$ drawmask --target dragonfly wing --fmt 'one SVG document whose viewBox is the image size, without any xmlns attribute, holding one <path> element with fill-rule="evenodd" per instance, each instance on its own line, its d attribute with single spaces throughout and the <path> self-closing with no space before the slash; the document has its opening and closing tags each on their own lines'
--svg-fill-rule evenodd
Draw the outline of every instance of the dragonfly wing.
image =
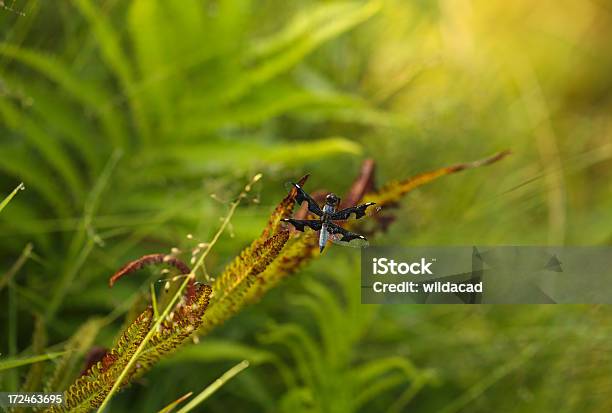
<svg viewBox="0 0 612 413">
<path fill-rule="evenodd" d="M 330 218 L 333 220 L 346 220 L 350 218 L 351 214 L 355 214 L 355 219 L 359 219 L 365 216 L 367 208 L 376 204 L 373 202 L 369 202 L 367 203 L 356 206 L 347 208 L 336 212 L 332 214 Z"/>
<path fill-rule="evenodd" d="M 323 212 L 317 203 L 309 194 L 304 191 L 300 185 L 292 182 L 290 182 L 285 185 L 290 190 L 295 189 L 297 192 L 296 199 L 297 203 L 301 205 L 305 200 L 308 205 L 308 210 L 312 213 L 318 216 L 322 216 Z"/>
<path fill-rule="evenodd" d="M 355 247 L 358 248 L 365 247 L 369 245 L 368 240 L 364 236 L 359 234 L 353 233 L 330 222 L 327 226 L 327 231 L 329 234 L 329 238 L 333 243 L 345 246 Z"/>
<path fill-rule="evenodd" d="M 291 223 L 294 226 L 296 230 L 304 232 L 306 226 L 316 231 L 321 230 L 322 223 L 318 220 L 299 220 L 291 218 L 285 218 L 280 221 Z"/>
</svg>

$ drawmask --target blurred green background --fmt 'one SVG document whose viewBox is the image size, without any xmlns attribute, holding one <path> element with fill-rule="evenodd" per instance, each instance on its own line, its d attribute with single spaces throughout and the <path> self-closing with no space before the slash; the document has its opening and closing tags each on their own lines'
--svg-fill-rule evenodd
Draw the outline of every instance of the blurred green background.
<svg viewBox="0 0 612 413">
<path fill-rule="evenodd" d="M 0 214 L 0 258 L 4 277 L 29 242 L 34 252 L 0 294 L 0 357 L 31 354 L 33 314 L 42 315 L 50 349 L 65 342 L 87 319 L 109 315 L 137 291 L 147 294 L 146 276 L 128 278 L 109 291 L 106 280 L 120 265 L 143 254 L 193 246 L 186 233 L 204 241 L 214 233 L 232 197 L 257 171 L 265 175 L 249 201 L 239 208 L 231 227 L 210 256 L 209 269 L 215 275 L 261 231 L 269 213 L 286 192 L 282 183 L 311 172 L 307 188 L 346 191 L 364 158 L 376 159 L 378 183 L 509 149 L 514 155 L 492 166 L 447 177 L 409 194 L 397 212 L 398 219 L 389 232 L 371 241 L 377 245 L 583 245 L 612 243 L 612 49 L 612 4 L 605 1 L 358 1 L 137 0 L 3 1 L 0 10 L 0 187 L 3 198 L 22 180 L 26 187 Z M 359 304 L 359 251 L 332 247 L 323 256 L 218 330 L 168 359 L 113 400 L 110 411 L 155 411 L 189 391 L 198 392 L 239 360 L 249 357 L 253 365 L 204 403 L 200 411 L 383 412 L 612 412 L 612 311 L 606 306 L 376 306 Z M 20 368 L 0 375 L 2 390 L 16 390 L 28 369 Z M 109 346 L 121 325 L 120 319 L 102 329 L 94 343 Z"/>
</svg>

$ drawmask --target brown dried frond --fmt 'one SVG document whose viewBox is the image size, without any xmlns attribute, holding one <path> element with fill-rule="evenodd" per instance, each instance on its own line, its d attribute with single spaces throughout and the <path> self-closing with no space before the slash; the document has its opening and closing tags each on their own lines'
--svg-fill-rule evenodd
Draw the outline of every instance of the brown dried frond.
<svg viewBox="0 0 612 413">
<path fill-rule="evenodd" d="M 281 227 L 281 219 L 290 217 L 292 215 L 296 200 L 297 192 L 295 188 L 292 188 L 287 195 L 277 206 L 270 216 L 268 222 L 261 235 L 259 240 L 264 240 L 270 237 L 271 235 L 276 233 Z M 303 186 L 309 177 L 308 173 L 298 180 L 297 185 Z"/>
<path fill-rule="evenodd" d="M 510 154 L 510 151 L 502 151 L 490 157 L 471 162 L 458 164 L 437 169 L 416 175 L 404 180 L 392 181 L 383 186 L 380 190 L 369 192 L 364 195 L 361 201 L 366 202 L 376 202 L 377 206 L 382 207 L 395 203 L 401 199 L 404 195 L 418 187 L 423 185 L 443 176 L 469 169 L 489 165 L 498 161 Z"/>
<path fill-rule="evenodd" d="M 139 270 L 147 266 L 159 264 L 166 264 L 176 268 L 180 271 L 180 274 L 189 274 L 191 271 L 188 265 L 173 255 L 163 254 L 149 254 L 141 257 L 126 264 L 111 276 L 109 280 L 109 287 L 113 287 L 116 282 L 123 277 L 129 274 Z M 189 282 L 186 289 L 186 296 L 191 297 L 194 293 L 194 279 L 190 278 Z"/>
<path fill-rule="evenodd" d="M 375 192 L 375 161 L 372 159 L 365 159 L 362 164 L 359 175 L 355 179 L 352 184 L 350 189 L 341 201 L 340 209 L 350 207 L 359 203 L 363 198 L 366 193 Z"/>
<path fill-rule="evenodd" d="M 109 280 L 109 286 L 113 287 L 114 283 L 124 276 L 150 265 L 161 264 L 166 264 L 177 268 L 181 274 L 187 274 L 190 272 L 190 268 L 183 262 L 179 259 L 171 255 L 163 254 L 148 254 L 150 255 L 145 255 L 137 259 L 126 264 L 112 275 Z"/>
</svg>

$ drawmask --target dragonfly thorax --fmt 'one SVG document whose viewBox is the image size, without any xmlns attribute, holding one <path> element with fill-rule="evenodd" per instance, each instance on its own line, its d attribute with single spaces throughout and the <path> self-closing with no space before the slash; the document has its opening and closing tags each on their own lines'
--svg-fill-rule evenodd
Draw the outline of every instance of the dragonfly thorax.
<svg viewBox="0 0 612 413">
<path fill-rule="evenodd" d="M 326 203 L 323 207 L 323 215 L 321 218 L 322 220 L 327 221 L 332 213 L 335 212 L 335 207 L 331 205 L 327 204 Z"/>
</svg>

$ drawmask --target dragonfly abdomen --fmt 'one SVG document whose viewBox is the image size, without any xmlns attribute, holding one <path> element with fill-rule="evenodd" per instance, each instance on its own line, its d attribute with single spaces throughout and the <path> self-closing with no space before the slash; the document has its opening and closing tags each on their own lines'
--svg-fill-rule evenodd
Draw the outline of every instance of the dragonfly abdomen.
<svg viewBox="0 0 612 413">
<path fill-rule="evenodd" d="M 320 251 L 322 252 L 327 242 L 328 238 L 327 224 L 323 223 L 320 231 L 319 238 L 319 243 Z"/>
</svg>

